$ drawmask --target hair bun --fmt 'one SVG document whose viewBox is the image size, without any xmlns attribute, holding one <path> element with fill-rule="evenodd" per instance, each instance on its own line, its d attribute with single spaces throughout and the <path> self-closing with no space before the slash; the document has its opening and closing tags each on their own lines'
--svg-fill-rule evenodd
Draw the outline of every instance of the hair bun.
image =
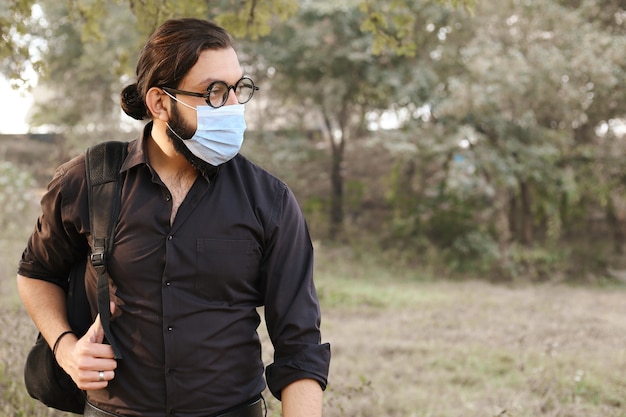
<svg viewBox="0 0 626 417">
<path fill-rule="evenodd" d="M 128 115 L 133 118 L 137 120 L 143 120 L 147 118 L 147 111 L 146 106 L 138 91 L 136 83 L 129 85 L 123 89 L 120 96 L 121 106 L 122 110 Z"/>
</svg>

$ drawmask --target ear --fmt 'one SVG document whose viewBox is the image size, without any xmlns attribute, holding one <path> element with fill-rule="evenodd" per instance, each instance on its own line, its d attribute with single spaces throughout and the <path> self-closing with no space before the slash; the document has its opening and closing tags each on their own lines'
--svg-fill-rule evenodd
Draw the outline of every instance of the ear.
<svg viewBox="0 0 626 417">
<path fill-rule="evenodd" d="M 170 98 L 164 93 L 162 89 L 155 87 L 153 87 L 148 90 L 145 102 L 148 109 L 154 120 L 155 119 L 159 119 L 165 122 L 169 120 L 170 107 L 171 105 Z"/>
</svg>

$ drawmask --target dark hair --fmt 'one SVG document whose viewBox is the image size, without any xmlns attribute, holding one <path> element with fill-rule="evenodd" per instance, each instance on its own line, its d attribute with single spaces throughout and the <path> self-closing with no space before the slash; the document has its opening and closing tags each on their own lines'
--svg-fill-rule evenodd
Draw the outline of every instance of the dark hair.
<svg viewBox="0 0 626 417">
<path fill-rule="evenodd" d="M 180 82 L 197 61 L 201 52 L 208 49 L 223 49 L 233 46 L 231 37 L 223 28 L 207 20 L 191 18 L 167 20 L 150 36 L 142 50 L 138 61 L 136 71 L 137 81 L 123 89 L 121 96 L 121 106 L 125 113 L 137 120 L 143 120 L 150 116 L 144 100 L 149 89 L 156 86 L 166 86 L 176 88 Z"/>
</svg>

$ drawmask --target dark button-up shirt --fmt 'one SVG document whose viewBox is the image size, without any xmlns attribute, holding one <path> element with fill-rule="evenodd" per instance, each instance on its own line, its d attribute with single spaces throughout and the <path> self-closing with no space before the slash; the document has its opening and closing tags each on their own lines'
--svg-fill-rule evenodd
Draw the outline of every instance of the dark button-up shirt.
<svg viewBox="0 0 626 417">
<path fill-rule="evenodd" d="M 171 224 L 172 199 L 169 191 L 149 164 L 145 142 L 149 140 L 149 124 L 142 138 L 130 143 L 128 155 L 121 170 L 123 180 L 121 213 L 115 230 L 115 244 L 107 266 L 112 278 L 112 294 L 118 306 L 111 330 L 123 353 L 114 378 L 106 389 L 89 392 L 89 401 L 102 408 L 127 415 L 201 417 L 226 409 L 256 397 L 265 387 L 260 342 L 256 330 L 261 321 L 256 308 L 263 306 L 267 328 L 275 350 L 274 361 L 266 369 L 266 380 L 271 391 L 279 398 L 281 389 L 290 383 L 303 378 L 314 378 L 325 388 L 330 360 L 329 344 L 321 344 L 319 306 L 312 278 L 313 252 L 308 230 L 294 196 L 283 182 L 239 155 L 206 177 L 200 176 L 191 188 Z M 22 275 L 64 285 L 71 266 L 84 256 L 88 248 L 89 227 L 84 158 L 81 154 L 58 169 L 42 200 L 42 214 L 23 254 L 18 271 Z M 94 316 L 96 303 L 95 274 L 89 267 L 86 284 Z"/>
</svg>

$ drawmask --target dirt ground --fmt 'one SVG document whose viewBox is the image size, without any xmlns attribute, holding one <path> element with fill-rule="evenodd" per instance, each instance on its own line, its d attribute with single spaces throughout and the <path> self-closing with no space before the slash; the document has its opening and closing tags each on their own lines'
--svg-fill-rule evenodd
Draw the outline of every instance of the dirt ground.
<svg viewBox="0 0 626 417">
<path fill-rule="evenodd" d="M 334 283 L 324 280 L 319 284 L 323 308 L 323 338 L 333 346 L 330 382 L 325 394 L 324 417 L 497 416 L 595 416 L 626 417 L 626 292 L 624 288 L 602 289 L 575 288 L 563 286 L 534 286 L 513 288 L 480 282 L 387 284 L 375 294 L 357 299 L 339 298 L 329 299 L 328 292 Z M 0 386 L 5 392 L 0 394 L 0 414 L 7 416 L 30 415 L 57 415 L 25 399 L 22 403 L 16 402 L 21 386 L 22 358 L 34 337 L 34 329 L 21 309 L 2 307 L 0 346 Z M 270 398 L 268 416 L 278 416 L 279 403 Z M 270 361 L 272 349 L 265 343 L 264 359 Z"/>
<path fill-rule="evenodd" d="M 332 343 L 333 358 L 329 390 L 326 396 L 325 416 L 539 416 L 626 416 L 626 291 L 598 290 L 555 286 L 508 288 L 479 282 L 460 283 L 421 284 L 400 290 L 416 293 L 400 306 L 364 307 L 347 310 L 339 308 L 326 310 L 323 328 L 325 338 Z"/>
</svg>

